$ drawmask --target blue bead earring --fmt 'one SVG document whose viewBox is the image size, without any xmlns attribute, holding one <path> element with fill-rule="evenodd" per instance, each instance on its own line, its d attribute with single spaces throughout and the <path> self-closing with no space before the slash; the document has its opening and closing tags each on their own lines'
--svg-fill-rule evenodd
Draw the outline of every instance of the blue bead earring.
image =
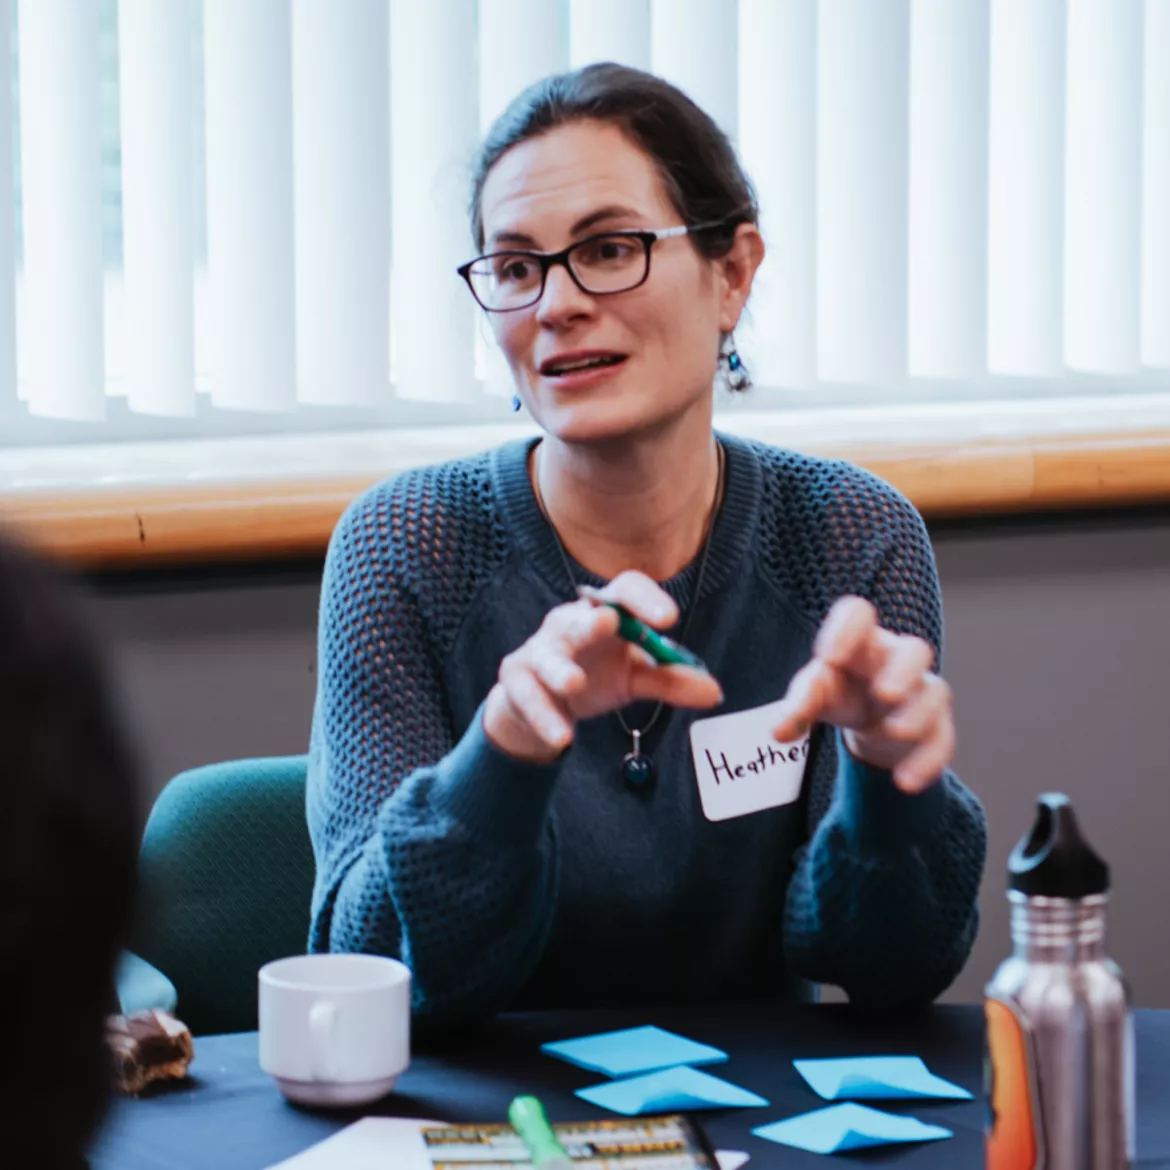
<svg viewBox="0 0 1170 1170">
<path fill-rule="evenodd" d="M 741 358 L 735 344 L 734 333 L 730 333 L 726 336 L 723 349 L 720 355 L 721 362 L 724 366 L 724 380 L 729 391 L 736 392 L 744 392 L 752 386 L 752 381 L 750 373 Z"/>
<path fill-rule="evenodd" d="M 521 400 L 518 394 L 513 394 L 511 401 L 511 405 L 513 412 L 518 412 L 521 410 L 522 404 Z"/>
</svg>

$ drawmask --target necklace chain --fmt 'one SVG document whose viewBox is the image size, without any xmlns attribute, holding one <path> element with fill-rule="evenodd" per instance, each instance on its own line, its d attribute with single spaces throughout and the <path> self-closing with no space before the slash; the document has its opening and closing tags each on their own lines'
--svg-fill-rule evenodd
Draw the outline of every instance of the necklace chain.
<svg viewBox="0 0 1170 1170">
<path fill-rule="evenodd" d="M 726 456 L 722 443 L 717 441 L 717 479 L 715 496 L 705 529 L 699 565 L 694 588 L 678 639 L 684 645 L 698 604 L 708 563 L 716 519 L 722 504 L 725 487 Z M 575 593 L 577 583 L 571 562 L 545 505 L 539 485 L 539 472 L 533 476 L 534 494 L 539 508 L 548 525 L 572 589 Z M 630 728 L 620 709 L 614 712 L 625 734 L 632 739 L 634 755 L 640 755 L 640 741 L 655 725 L 664 707 L 664 702 L 659 700 L 646 723 L 640 728 Z"/>
</svg>

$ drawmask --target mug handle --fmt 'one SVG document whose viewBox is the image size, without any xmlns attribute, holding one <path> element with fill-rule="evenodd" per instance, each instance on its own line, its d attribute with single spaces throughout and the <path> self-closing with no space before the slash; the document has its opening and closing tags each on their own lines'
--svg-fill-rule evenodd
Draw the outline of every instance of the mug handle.
<svg viewBox="0 0 1170 1170">
<path fill-rule="evenodd" d="M 337 1078 L 336 1057 L 336 1047 L 334 1041 L 337 1012 L 336 1006 L 332 1001 L 322 1000 L 314 1003 L 309 1013 L 310 1057 L 313 1079 L 318 1082 L 330 1082 Z"/>
</svg>

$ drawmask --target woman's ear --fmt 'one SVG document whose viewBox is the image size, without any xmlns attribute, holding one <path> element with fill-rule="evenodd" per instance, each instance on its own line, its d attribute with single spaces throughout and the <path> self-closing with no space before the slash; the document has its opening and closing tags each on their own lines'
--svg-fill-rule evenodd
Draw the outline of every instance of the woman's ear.
<svg viewBox="0 0 1170 1170">
<path fill-rule="evenodd" d="M 756 271 L 764 258 L 766 250 L 763 239 L 756 225 L 746 223 L 738 225 L 734 240 L 728 253 L 716 263 L 720 266 L 723 302 L 721 306 L 720 328 L 723 333 L 731 332 L 735 327 L 750 294 Z"/>
</svg>

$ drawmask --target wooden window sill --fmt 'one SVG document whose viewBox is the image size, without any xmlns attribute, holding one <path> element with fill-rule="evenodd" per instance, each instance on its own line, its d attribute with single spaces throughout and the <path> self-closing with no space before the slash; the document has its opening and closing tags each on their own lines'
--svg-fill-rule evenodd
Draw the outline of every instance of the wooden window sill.
<svg viewBox="0 0 1170 1170">
<path fill-rule="evenodd" d="M 474 452 L 532 430 L 516 425 L 171 444 L 0 451 L 0 522 L 33 545 L 78 570 L 104 571 L 322 556 L 342 510 L 363 488 L 402 469 Z M 1170 503 L 1170 395 L 1147 394 L 1101 399 L 969 404 L 815 412 L 729 413 L 716 420 L 721 428 L 814 453 L 848 459 L 890 481 L 930 518 Z"/>
</svg>

